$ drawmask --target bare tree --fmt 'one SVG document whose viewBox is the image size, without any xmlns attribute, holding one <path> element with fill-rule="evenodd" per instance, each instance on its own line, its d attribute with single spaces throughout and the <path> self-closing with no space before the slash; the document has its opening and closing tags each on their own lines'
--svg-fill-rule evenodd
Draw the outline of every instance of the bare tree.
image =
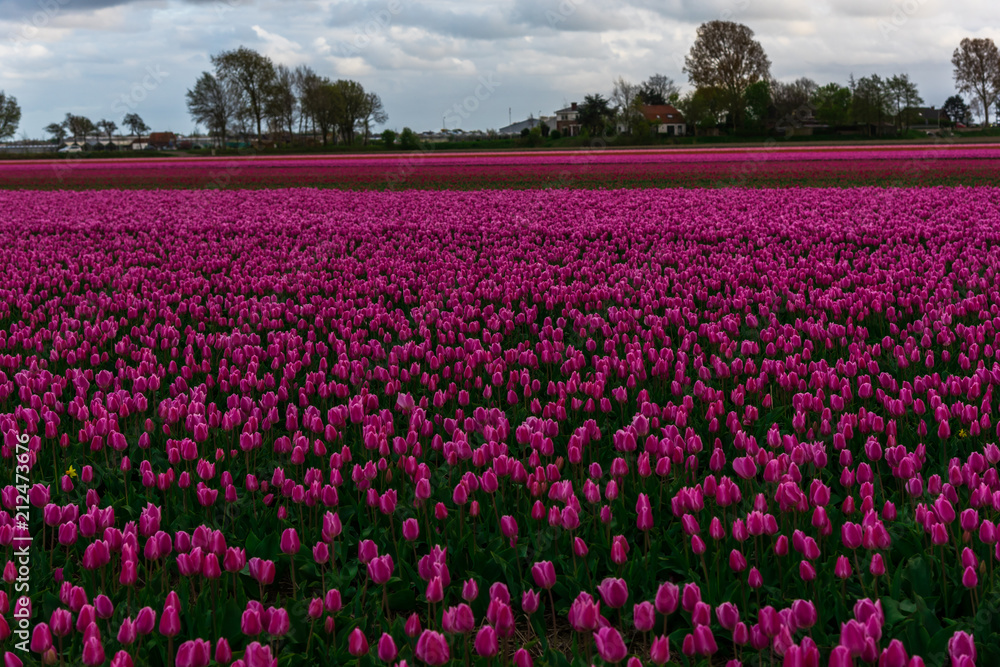
<svg viewBox="0 0 1000 667">
<path fill-rule="evenodd" d="M 770 82 L 771 97 L 778 119 L 790 122 L 808 115 L 812 110 L 811 100 L 819 88 L 816 82 L 806 77 L 802 77 L 790 83 L 775 81 Z"/>
<path fill-rule="evenodd" d="M 908 130 L 911 123 L 916 117 L 916 108 L 923 103 L 915 83 L 910 80 L 907 74 L 891 76 L 886 82 L 887 93 L 891 104 L 895 112 L 895 120 L 897 131 L 904 132 Z"/>
<path fill-rule="evenodd" d="M 638 121 L 642 118 L 640 110 L 634 103 L 640 92 L 640 86 L 629 81 L 620 75 L 613 83 L 611 101 L 615 108 L 616 118 L 624 133 L 631 134 Z"/>
<path fill-rule="evenodd" d="M 315 117 L 315 109 L 319 87 L 322 83 L 322 79 L 309 65 L 299 65 L 294 72 L 294 81 L 295 91 L 299 101 L 300 110 L 299 119 L 299 129 L 300 135 L 304 130 L 304 123 L 308 120 L 310 124 L 310 134 L 314 131 L 316 126 Z"/>
<path fill-rule="evenodd" d="M 973 95 L 978 101 L 984 117 L 984 126 L 989 128 L 989 109 L 1000 96 L 1000 52 L 991 38 L 978 38 L 974 39 L 964 38 L 953 54 L 954 77 L 960 92 Z"/>
<path fill-rule="evenodd" d="M 194 120 L 207 126 L 210 134 L 219 138 L 223 147 L 226 145 L 228 130 L 236 115 L 239 104 L 239 95 L 233 86 L 228 86 L 209 72 L 203 72 L 193 88 L 186 93 L 188 110 Z"/>
<path fill-rule="evenodd" d="M 363 140 L 365 145 L 369 143 L 370 132 L 372 124 L 382 125 L 388 120 L 388 114 L 385 112 L 383 104 L 379 95 L 372 92 L 365 93 L 365 102 L 362 112 L 362 117 L 359 122 L 359 126 L 364 134 Z"/>
<path fill-rule="evenodd" d="M 689 54 L 685 59 L 684 71 L 688 74 L 690 83 L 697 88 L 712 87 L 720 90 L 733 121 L 734 128 L 742 122 L 743 112 L 742 96 L 745 90 L 754 82 L 770 79 L 770 62 L 759 42 L 755 40 L 753 31 L 744 25 L 729 21 L 714 20 L 699 26 L 697 36 Z"/>
<path fill-rule="evenodd" d="M 659 105 L 676 103 L 680 95 L 680 91 L 673 79 L 665 75 L 657 73 L 652 75 L 641 85 L 639 94 L 643 99 L 644 103 L 652 105 Z"/>
<path fill-rule="evenodd" d="M 299 108 L 299 104 L 295 91 L 295 75 L 286 65 L 278 65 L 275 69 L 275 74 L 268 92 L 265 111 L 268 117 L 272 120 L 273 124 L 283 132 L 287 130 L 290 138 L 294 135 L 295 118 Z"/>
</svg>

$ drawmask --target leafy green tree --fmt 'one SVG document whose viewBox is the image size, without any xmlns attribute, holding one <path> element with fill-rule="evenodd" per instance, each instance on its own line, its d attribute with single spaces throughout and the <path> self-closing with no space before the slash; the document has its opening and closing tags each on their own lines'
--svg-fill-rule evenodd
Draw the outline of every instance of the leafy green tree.
<svg viewBox="0 0 1000 667">
<path fill-rule="evenodd" d="M 610 119 L 612 118 L 613 112 L 609 105 L 609 101 L 600 94 L 585 95 L 583 103 L 578 106 L 578 120 L 582 128 L 588 132 L 593 136 L 601 133 Z"/>
<path fill-rule="evenodd" d="M 407 151 L 419 149 L 419 142 L 417 137 L 413 130 L 405 126 L 400 134 L 400 148 Z"/>
<path fill-rule="evenodd" d="M 315 90 L 311 91 L 306 103 L 315 124 L 321 134 L 323 147 L 327 145 L 329 135 L 337 126 L 337 120 L 339 97 L 337 89 L 330 80 L 324 77 L 318 83 Z"/>
<path fill-rule="evenodd" d="M 718 127 L 720 120 L 725 112 L 724 93 L 718 89 L 711 87 L 697 89 L 681 98 L 678 102 L 678 108 L 684 114 L 687 124 L 691 126 L 697 136 L 699 129 L 703 131 Z"/>
<path fill-rule="evenodd" d="M 749 125 L 758 130 L 764 130 L 769 109 L 771 105 L 771 90 L 768 81 L 761 80 L 749 85 L 744 93 L 744 97 L 746 106 L 746 115 Z"/>
<path fill-rule="evenodd" d="M 884 122 L 892 116 L 891 100 L 886 80 L 875 74 L 863 77 L 856 82 L 853 96 L 852 105 L 857 119 L 866 125 L 868 133 L 871 134 L 874 127 L 874 133 L 880 136 L 883 132 Z"/>
<path fill-rule="evenodd" d="M 128 113 L 123 120 L 123 126 L 128 127 L 131 133 L 137 137 L 140 143 L 143 134 L 150 131 L 151 129 L 137 113 Z"/>
<path fill-rule="evenodd" d="M 916 118 L 915 108 L 923 104 L 923 100 L 919 94 L 916 84 L 910 80 L 908 74 L 893 75 L 893 76 L 886 80 L 886 90 L 890 104 L 894 111 L 894 118 L 896 126 L 898 132 L 905 132 Z"/>
<path fill-rule="evenodd" d="M 335 97 L 335 114 L 337 130 L 341 140 L 348 145 L 353 145 L 358 126 L 365 114 L 369 103 L 366 94 L 362 85 L 354 80 L 338 80 L 333 84 Z"/>
<path fill-rule="evenodd" d="M 113 140 L 113 134 L 118 128 L 117 124 L 114 121 L 106 119 L 102 119 L 96 123 L 97 128 L 101 130 L 107 134 L 108 140 L 109 148 L 114 149 Z"/>
<path fill-rule="evenodd" d="M 543 140 L 541 129 L 538 125 L 528 130 L 526 127 L 526 134 L 523 135 L 526 141 L 526 145 L 529 147 L 536 147 L 542 144 Z"/>
<path fill-rule="evenodd" d="M 952 124 L 960 123 L 964 125 L 968 124 L 971 114 L 971 110 L 962 97 L 958 95 L 953 95 L 946 100 L 941 110 L 948 116 L 949 120 Z"/>
<path fill-rule="evenodd" d="M 850 121 L 852 96 L 851 90 L 847 87 L 832 82 L 817 89 L 810 99 L 814 109 L 814 116 L 820 122 L 832 126 L 845 125 Z"/>
<path fill-rule="evenodd" d="M 82 138 L 84 142 L 88 136 L 96 131 L 96 127 L 92 121 L 86 117 L 81 115 L 75 115 L 68 112 L 63 122 L 70 136 L 72 136 L 75 142 L 79 142 Z"/>
<path fill-rule="evenodd" d="M 383 146 L 388 149 L 393 149 L 395 146 L 396 136 L 397 138 L 396 132 L 390 129 L 386 129 L 381 134 Z"/>
<path fill-rule="evenodd" d="M 4 91 L 0 90 L 0 140 L 7 139 L 14 136 L 20 121 L 22 113 L 15 96 L 7 95 Z"/>
<path fill-rule="evenodd" d="M 62 144 L 67 135 L 67 129 L 64 122 L 54 122 L 46 126 L 44 130 L 47 134 L 50 134 L 58 145 Z"/>
</svg>

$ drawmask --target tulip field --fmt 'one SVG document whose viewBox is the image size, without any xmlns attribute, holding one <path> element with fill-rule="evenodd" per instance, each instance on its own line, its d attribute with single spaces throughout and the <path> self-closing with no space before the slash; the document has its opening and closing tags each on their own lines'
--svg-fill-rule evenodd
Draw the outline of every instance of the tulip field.
<svg viewBox="0 0 1000 667">
<path fill-rule="evenodd" d="M 684 187 L 688 188 L 757 187 L 989 185 L 1000 186 L 1000 146 L 967 144 L 905 145 L 890 147 L 838 147 L 694 148 L 609 150 L 597 140 L 590 148 L 572 151 L 506 152 L 500 153 L 415 151 L 407 153 L 286 156 L 259 155 L 251 151 L 233 157 L 193 157 L 109 159 L 85 158 L 8 161 L 0 164 L 0 189 L 244 189 L 310 187 L 357 190 L 440 189 L 444 190 Z"/>
<path fill-rule="evenodd" d="M 886 667 L 987 667 L 1000 665 L 1000 451 L 996 393 L 1000 393 L 1000 189 L 973 185 L 854 187 L 371 189 L 314 188 L 193 189 L 174 182 L 164 188 L 0 189 L 0 466 L 0 648 L 5 665 L 172 666 L 392 665 Z M 957 156 L 947 173 L 988 172 Z M 840 159 L 860 173 L 872 165 Z"/>
</svg>

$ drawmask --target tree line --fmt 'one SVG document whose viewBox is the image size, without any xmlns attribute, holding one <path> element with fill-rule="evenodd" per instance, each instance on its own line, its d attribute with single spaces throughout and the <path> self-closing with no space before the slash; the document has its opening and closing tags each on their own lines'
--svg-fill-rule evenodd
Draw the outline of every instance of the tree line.
<svg viewBox="0 0 1000 667">
<path fill-rule="evenodd" d="M 683 96 L 672 79 L 658 73 L 639 85 L 620 77 L 614 81 L 611 96 L 588 94 L 578 109 L 580 126 L 592 135 L 614 128 L 630 134 L 647 129 L 642 112 L 643 105 L 670 103 L 679 109 L 695 132 L 724 125 L 734 131 L 760 132 L 800 124 L 807 118 L 829 126 L 863 125 L 869 134 L 883 135 L 891 128 L 902 135 L 919 120 L 917 108 L 925 104 L 915 83 L 904 73 L 885 77 L 875 74 L 855 79 L 852 74 L 846 85 L 834 82 L 823 85 L 804 77 L 788 83 L 775 80 L 770 73 L 771 63 L 750 27 L 730 21 L 715 20 L 701 25 L 683 68 L 693 89 Z M 958 91 L 971 96 L 971 106 L 958 95 L 950 96 L 941 109 L 952 123 L 970 123 L 973 112 L 984 117 L 984 127 L 989 127 L 990 109 L 996 106 L 1000 115 L 1000 53 L 991 38 L 965 39 L 953 53 L 954 78 Z"/>
<path fill-rule="evenodd" d="M 220 53 L 210 58 L 215 72 L 203 72 L 186 96 L 188 109 L 194 121 L 206 125 L 211 135 L 219 138 L 224 145 L 230 136 L 263 138 L 265 129 L 271 138 L 279 137 L 287 144 L 297 136 L 320 134 L 324 147 L 330 139 L 350 146 L 359 140 L 366 145 L 370 139 L 372 127 L 386 122 L 388 118 L 379 95 L 365 90 L 359 82 L 341 79 L 334 81 L 320 75 L 305 64 L 292 70 L 249 48 L 241 46 L 237 49 Z"/>
<path fill-rule="evenodd" d="M 62 121 L 51 123 L 45 127 L 45 132 L 51 135 L 54 140 L 61 145 L 66 138 L 72 138 L 75 143 L 83 141 L 93 135 L 99 139 L 107 135 L 109 145 L 112 141 L 114 133 L 120 128 L 115 121 L 104 119 L 95 122 L 86 116 L 67 113 Z M 141 140 L 143 134 L 152 130 L 137 113 L 127 113 L 122 120 L 122 125 L 128 128 L 132 134 Z"/>
</svg>

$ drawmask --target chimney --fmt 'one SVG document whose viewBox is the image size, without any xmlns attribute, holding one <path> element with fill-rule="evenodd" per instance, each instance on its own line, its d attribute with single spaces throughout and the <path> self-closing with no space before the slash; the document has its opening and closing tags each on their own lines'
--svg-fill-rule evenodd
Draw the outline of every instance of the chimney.
<svg viewBox="0 0 1000 667">
<path fill-rule="evenodd" d="M 571 109 L 575 111 L 576 109 L 577 111 L 577 102 L 572 102 L 571 105 Z"/>
</svg>

